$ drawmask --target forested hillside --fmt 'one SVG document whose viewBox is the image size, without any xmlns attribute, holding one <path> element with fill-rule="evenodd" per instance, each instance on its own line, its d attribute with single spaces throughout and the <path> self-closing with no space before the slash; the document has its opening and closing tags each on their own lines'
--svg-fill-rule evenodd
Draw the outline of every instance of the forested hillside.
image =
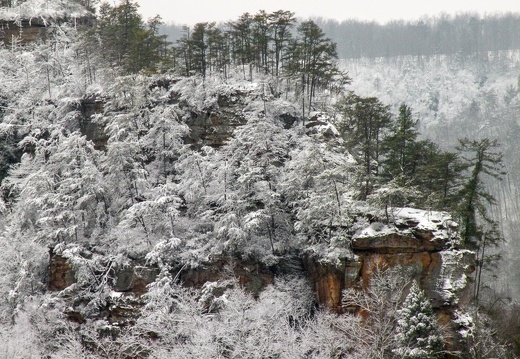
<svg viewBox="0 0 520 359">
<path fill-rule="evenodd" d="M 480 16 L 474 13 L 464 13 L 454 16 L 443 14 L 433 17 L 424 17 L 416 21 L 395 20 L 382 25 L 376 22 L 366 22 L 354 20 L 338 21 L 323 19 L 316 19 L 316 23 L 338 44 L 338 51 L 341 58 L 384 57 L 404 56 L 409 55 L 415 56 L 450 55 L 458 54 L 471 55 L 520 48 L 520 15 L 513 13 Z"/>
<path fill-rule="evenodd" d="M 1 224 L 0 251 L 0 358 L 268 358 L 513 358 L 518 344 L 515 320 L 516 300 L 490 307 L 484 274 L 496 262 L 493 255 L 502 238 L 495 185 L 510 170 L 494 132 L 444 132 L 444 136 L 432 136 L 432 128 L 456 124 L 448 109 L 453 97 L 442 94 L 444 82 L 433 83 L 426 104 L 413 98 L 376 97 L 363 76 L 376 70 L 360 70 L 363 62 L 340 63 L 336 45 L 313 20 L 299 22 L 290 11 L 247 13 L 223 28 L 209 22 L 188 27 L 174 45 L 159 33 L 160 17 L 144 22 L 132 1 L 100 5 L 97 15 L 91 13 L 95 2 L 54 0 L 0 1 L 3 27 L 0 51 Z M 511 126 L 519 96 L 514 83 L 499 108 L 511 111 Z M 40 31 L 24 39 L 33 24 L 23 24 L 23 9 L 30 9 Z M 373 82 L 381 91 L 393 77 L 383 75 Z M 14 25 L 23 29 L 16 34 L 8 32 Z M 479 113 L 490 109 L 478 106 Z"/>
</svg>

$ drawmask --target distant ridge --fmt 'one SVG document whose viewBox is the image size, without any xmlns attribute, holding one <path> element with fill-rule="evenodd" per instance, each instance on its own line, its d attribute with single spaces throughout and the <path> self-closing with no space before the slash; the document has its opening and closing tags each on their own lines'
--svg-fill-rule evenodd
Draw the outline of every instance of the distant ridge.
<svg viewBox="0 0 520 359">
<path fill-rule="evenodd" d="M 466 55 L 481 52 L 520 49 L 520 13 L 509 13 L 482 17 L 473 13 L 465 13 L 454 16 L 444 14 L 434 17 L 413 21 L 396 20 L 383 25 L 373 21 L 347 20 L 341 22 L 320 18 L 314 20 L 331 39 L 337 43 L 339 58 L 382 57 L 389 57 L 407 55 L 417 56 L 422 55 L 454 54 L 459 53 Z"/>
</svg>

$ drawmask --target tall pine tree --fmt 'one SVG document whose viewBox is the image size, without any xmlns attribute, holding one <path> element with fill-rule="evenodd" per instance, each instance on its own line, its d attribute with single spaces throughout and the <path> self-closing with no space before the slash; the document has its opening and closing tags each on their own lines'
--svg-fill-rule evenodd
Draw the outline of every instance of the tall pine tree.
<svg viewBox="0 0 520 359">
<path fill-rule="evenodd" d="M 385 179 L 393 179 L 400 176 L 404 177 L 405 180 L 409 180 L 413 177 L 416 167 L 414 163 L 416 159 L 416 143 L 419 133 L 416 127 L 418 121 L 413 119 L 410 107 L 403 103 L 399 109 L 399 115 L 396 121 L 392 124 L 391 133 L 385 139 L 382 146 L 385 153 L 384 170 L 382 174 Z"/>
<path fill-rule="evenodd" d="M 471 171 L 467 182 L 461 189 L 458 194 L 459 204 L 458 210 L 462 226 L 462 236 L 464 241 L 468 243 L 473 243 L 478 242 L 481 232 L 479 228 L 483 223 L 489 223 L 493 221 L 488 214 L 487 206 L 496 204 L 496 198 L 486 189 L 485 180 L 486 176 L 497 179 L 500 179 L 504 174 L 502 160 L 502 153 L 496 151 L 499 146 L 497 140 L 490 140 L 488 137 L 481 140 L 470 140 L 466 138 L 459 140 L 459 144 L 458 149 L 467 169 Z"/>
<path fill-rule="evenodd" d="M 462 226 L 461 231 L 462 238 L 466 244 L 477 250 L 477 270 L 475 276 L 474 298 L 477 305 L 478 305 L 482 279 L 482 272 L 485 267 L 490 264 L 495 256 L 489 256 L 486 251 L 492 246 L 497 246 L 503 239 L 498 227 L 498 222 L 491 217 L 488 212 L 489 206 L 496 205 L 496 199 L 486 188 L 486 177 L 501 179 L 504 174 L 502 159 L 502 153 L 497 151 L 499 145 L 497 141 L 486 138 L 479 140 L 469 140 L 465 138 L 459 141 L 459 150 L 467 169 L 471 171 L 468 180 L 459 192 L 458 197 L 459 203 L 458 210 Z"/>
<path fill-rule="evenodd" d="M 342 117 L 335 124 L 346 142 L 349 152 L 356 157 L 358 161 L 364 168 L 363 174 L 360 180 L 360 199 L 364 200 L 373 192 L 375 181 L 375 177 L 379 176 L 381 149 L 382 143 L 385 132 L 387 132 L 391 123 L 391 114 L 389 111 L 389 107 L 383 104 L 375 97 L 362 97 L 351 93 L 339 101 L 338 109 Z"/>
</svg>

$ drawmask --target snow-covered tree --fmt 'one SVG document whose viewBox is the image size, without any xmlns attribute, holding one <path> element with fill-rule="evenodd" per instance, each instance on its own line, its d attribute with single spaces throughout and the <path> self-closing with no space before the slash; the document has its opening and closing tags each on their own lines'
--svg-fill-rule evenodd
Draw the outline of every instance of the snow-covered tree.
<svg viewBox="0 0 520 359">
<path fill-rule="evenodd" d="M 266 242 L 254 244 L 262 247 L 269 248 L 272 254 L 282 252 L 286 249 L 291 236 L 290 221 L 281 196 L 280 168 L 284 166 L 292 143 L 292 139 L 287 131 L 284 131 L 280 122 L 271 117 L 260 115 L 254 115 L 248 119 L 248 123 L 235 131 L 234 136 L 223 149 L 229 160 L 228 188 L 234 191 L 234 199 L 226 201 L 225 208 L 243 219 L 243 229 L 250 240 L 256 241 L 261 238 Z"/>
<path fill-rule="evenodd" d="M 367 358 L 384 358 L 391 357 L 394 349 L 396 349 L 395 327 L 398 316 L 398 312 L 407 283 L 407 281 L 402 279 L 408 276 L 403 268 L 396 267 L 387 269 L 376 266 L 374 269 L 369 283 L 365 283 L 363 289 L 353 288 L 346 289 L 343 293 L 342 298 L 342 305 L 347 311 L 356 312 L 365 317 L 360 329 L 355 332 L 358 340 L 361 343 L 360 350 Z"/>
<path fill-rule="evenodd" d="M 442 357 L 443 341 L 442 335 L 435 315 L 429 300 L 414 280 L 409 293 L 401 307 L 397 312 L 397 322 L 396 335 L 398 347 L 394 352 L 404 359 L 432 359 Z"/>
<path fill-rule="evenodd" d="M 302 242 L 310 244 L 325 243 L 346 247 L 346 240 L 352 225 L 352 213 L 355 206 L 356 186 L 356 180 L 359 174 L 359 167 L 352 157 L 340 149 L 329 147 L 317 138 L 302 138 L 296 148 L 289 153 L 291 157 L 285 167 L 282 187 L 284 196 L 293 212 L 295 217 L 294 229 Z"/>
<path fill-rule="evenodd" d="M 337 66 L 337 55 L 336 44 L 331 41 L 314 21 L 309 20 L 301 23 L 298 27 L 298 31 L 299 37 L 290 43 L 289 47 L 290 49 L 287 58 L 287 74 L 299 82 L 298 87 L 301 96 L 302 114 L 304 117 L 310 113 L 314 104 L 314 100 L 319 89 L 326 89 L 340 72 Z"/>
<path fill-rule="evenodd" d="M 51 246 L 60 243 L 97 243 L 107 224 L 108 199 L 106 187 L 103 183 L 103 176 L 99 168 L 99 154 L 93 149 L 93 144 L 78 133 L 67 135 L 58 131 L 51 134 L 48 140 L 38 140 L 34 137 L 27 136 L 23 143 L 36 146 L 33 155 L 25 154 L 20 165 L 13 169 L 3 186 L 17 196 L 17 200 L 13 205 L 13 221 L 9 224 L 19 230 L 22 235 L 32 234 L 38 242 Z"/>
</svg>

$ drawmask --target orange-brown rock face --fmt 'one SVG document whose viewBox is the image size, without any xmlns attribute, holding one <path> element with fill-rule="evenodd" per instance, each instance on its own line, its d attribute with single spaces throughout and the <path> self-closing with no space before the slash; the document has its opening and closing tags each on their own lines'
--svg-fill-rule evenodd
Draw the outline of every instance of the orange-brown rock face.
<svg viewBox="0 0 520 359">
<path fill-rule="evenodd" d="M 401 266 L 410 277 L 402 280 L 418 280 L 422 289 L 426 292 L 435 308 L 468 303 L 468 278 L 474 269 L 473 264 L 475 260 L 474 253 L 469 251 L 445 250 L 428 252 L 380 253 L 374 251 L 356 252 L 357 260 L 347 260 L 338 266 L 322 263 L 313 258 L 306 258 L 305 267 L 311 280 L 314 284 L 317 299 L 320 305 L 339 313 L 343 312 L 341 305 L 341 296 L 344 289 L 352 287 L 363 287 L 369 284 L 375 271 Z"/>
<path fill-rule="evenodd" d="M 361 260 L 363 264 L 362 266 L 360 279 L 363 286 L 369 285 L 372 277 L 375 271 L 399 266 L 404 268 L 409 276 L 409 279 L 403 278 L 403 280 L 418 280 L 421 287 L 432 301 L 433 307 L 440 307 L 446 304 L 439 292 L 442 279 L 443 269 L 446 265 L 443 260 L 442 250 L 439 252 L 391 253 L 368 253 L 360 254 Z"/>
<path fill-rule="evenodd" d="M 254 260 L 226 259 L 220 259 L 210 263 L 208 263 L 197 268 L 189 269 L 185 270 L 181 269 L 178 275 L 179 280 L 185 285 L 190 287 L 201 288 L 207 282 L 214 282 L 227 279 L 236 278 L 241 286 L 256 296 L 267 286 L 274 283 L 274 272 L 269 268 Z"/>
<path fill-rule="evenodd" d="M 341 303 L 342 290 L 351 287 L 363 287 L 368 286 L 375 271 L 399 266 L 404 268 L 403 275 L 410 276 L 403 281 L 418 280 L 421 287 L 427 294 L 435 308 L 447 307 L 468 303 L 469 277 L 474 270 L 475 253 L 471 251 L 451 248 L 456 241 L 456 224 L 451 219 L 448 213 L 428 211 L 408 208 L 392 209 L 392 220 L 388 224 L 372 223 L 354 236 L 352 243 L 353 259 L 344 258 L 337 266 L 320 262 L 319 258 L 307 258 L 304 263 L 315 286 L 318 303 L 336 312 L 342 312 Z"/>
<path fill-rule="evenodd" d="M 344 261 L 339 265 L 334 265 L 320 262 L 317 258 L 310 256 L 304 257 L 304 267 L 308 274 L 314 286 L 318 303 L 323 306 L 332 310 L 338 313 L 343 313 L 341 302 L 342 291 L 350 287 L 358 285 L 362 267 L 362 263 L 358 261 Z"/>
<path fill-rule="evenodd" d="M 46 39 L 47 33 L 47 29 L 43 23 L 35 19 L 31 20 L 23 20 L 19 23 L 14 21 L 0 21 L 0 39 L 6 46 L 10 46 L 15 43 L 24 44 Z"/>
<path fill-rule="evenodd" d="M 74 273 L 71 266 L 67 260 L 67 259 L 59 255 L 55 255 L 51 252 L 50 256 L 49 277 L 48 289 L 51 291 L 59 291 L 64 289 L 75 283 Z"/>
</svg>

